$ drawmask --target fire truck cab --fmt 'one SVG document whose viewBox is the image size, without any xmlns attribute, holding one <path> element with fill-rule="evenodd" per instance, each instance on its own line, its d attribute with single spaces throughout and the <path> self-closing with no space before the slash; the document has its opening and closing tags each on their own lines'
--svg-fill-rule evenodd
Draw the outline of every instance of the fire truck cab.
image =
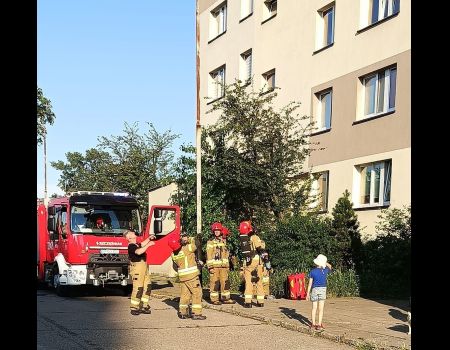
<svg viewBox="0 0 450 350">
<path fill-rule="evenodd" d="M 128 256 L 127 251 L 128 243 L 122 234 L 127 230 L 134 230 L 139 237 L 139 242 L 149 234 L 144 232 L 136 199 L 126 193 L 100 192 L 81 191 L 71 193 L 64 197 L 51 199 L 47 206 L 40 204 L 38 208 L 38 280 L 55 288 L 58 295 L 64 295 L 71 286 L 82 285 L 102 286 L 114 284 L 126 287 L 131 282 L 128 272 Z"/>
</svg>

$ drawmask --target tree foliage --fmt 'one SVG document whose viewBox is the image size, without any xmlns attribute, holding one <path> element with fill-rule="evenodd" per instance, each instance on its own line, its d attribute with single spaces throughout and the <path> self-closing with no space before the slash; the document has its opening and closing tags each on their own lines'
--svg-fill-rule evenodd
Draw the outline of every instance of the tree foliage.
<svg viewBox="0 0 450 350">
<path fill-rule="evenodd" d="M 44 138 L 47 132 L 46 127 L 47 124 L 53 125 L 55 119 L 55 115 L 52 109 L 51 101 L 45 97 L 43 93 L 41 88 L 37 87 L 37 145 L 42 144 Z"/>
<path fill-rule="evenodd" d="M 254 218 L 267 221 L 280 219 L 298 204 L 299 192 L 298 186 L 300 174 L 305 173 L 304 163 L 311 149 L 308 139 L 312 124 L 307 116 L 300 117 L 296 112 L 301 103 L 292 102 L 278 110 L 272 105 L 277 95 L 276 91 L 265 93 L 251 89 L 237 81 L 233 84 L 225 86 L 225 94 L 223 98 L 213 103 L 209 113 L 218 112 L 219 116 L 217 123 L 205 129 L 202 149 L 205 166 L 205 181 L 210 184 L 212 192 L 222 195 L 224 206 L 230 216 L 236 220 Z"/>
<path fill-rule="evenodd" d="M 99 136 L 97 147 L 86 150 L 85 155 L 78 152 L 66 152 L 67 163 L 63 161 L 51 162 L 52 167 L 62 172 L 58 184 L 62 188 L 67 192 L 78 190 L 105 191 L 125 191 L 137 197 L 140 204 L 143 208 L 144 218 L 148 213 L 148 192 L 153 188 L 170 183 L 172 179 L 172 168 L 174 155 L 171 149 L 173 141 L 179 136 L 169 130 L 161 133 L 156 130 L 152 123 L 148 123 L 148 129 L 146 133 L 140 134 L 137 122 L 131 125 L 124 123 L 123 135 L 113 136 Z"/>
<path fill-rule="evenodd" d="M 348 190 L 345 190 L 342 197 L 340 197 L 332 210 L 332 226 L 331 233 L 337 241 L 341 256 L 341 260 L 346 268 L 351 268 L 355 267 L 355 263 L 359 262 L 360 257 L 361 245 L 362 245 L 358 219 L 353 207 Z"/>
</svg>

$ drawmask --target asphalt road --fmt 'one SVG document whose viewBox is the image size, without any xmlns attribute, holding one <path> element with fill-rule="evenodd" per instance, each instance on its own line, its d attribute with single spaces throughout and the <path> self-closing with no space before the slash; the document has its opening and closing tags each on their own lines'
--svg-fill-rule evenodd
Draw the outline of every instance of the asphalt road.
<svg viewBox="0 0 450 350">
<path fill-rule="evenodd" d="M 109 290 L 99 295 L 85 291 L 71 297 L 58 297 L 52 290 L 37 290 L 37 350 L 58 350 L 145 349 L 174 349 L 178 350 L 199 349 L 237 349 L 241 350 L 252 349 L 280 349 L 330 350 L 353 349 L 352 347 L 278 327 L 264 324 L 258 321 L 212 310 L 202 311 L 207 317 L 205 321 L 182 320 L 177 317 L 177 303 L 171 300 L 151 299 L 152 315 L 133 316 L 129 312 L 129 297 L 120 295 L 120 291 Z"/>
</svg>

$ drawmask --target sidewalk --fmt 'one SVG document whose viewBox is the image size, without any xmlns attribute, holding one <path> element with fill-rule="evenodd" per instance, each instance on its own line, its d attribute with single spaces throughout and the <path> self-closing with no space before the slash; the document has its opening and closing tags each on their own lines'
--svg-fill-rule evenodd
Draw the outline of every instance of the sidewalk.
<svg viewBox="0 0 450 350">
<path fill-rule="evenodd" d="M 366 343 L 377 345 L 372 349 L 411 349 L 411 336 L 407 334 L 408 328 L 406 321 L 406 308 L 408 304 L 408 300 L 374 300 L 359 298 L 337 298 L 327 299 L 324 312 L 324 321 L 325 331 L 321 333 L 312 333 L 309 329 L 309 323 L 311 312 L 311 303 L 306 301 L 283 299 L 266 300 L 263 308 L 254 307 L 250 309 L 242 307 L 243 299 L 237 295 L 231 295 L 237 303 L 233 305 L 210 305 L 208 291 L 203 291 L 203 307 L 254 319 L 277 326 L 321 337 L 355 346 Z M 152 275 L 152 296 L 158 298 L 178 298 L 180 294 L 179 284 L 170 282 L 168 278 L 157 275 Z"/>
</svg>

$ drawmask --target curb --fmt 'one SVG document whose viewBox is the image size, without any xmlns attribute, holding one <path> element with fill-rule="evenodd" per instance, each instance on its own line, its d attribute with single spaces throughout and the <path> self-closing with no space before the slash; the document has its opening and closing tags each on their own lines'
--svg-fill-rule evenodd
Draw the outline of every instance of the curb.
<svg viewBox="0 0 450 350">
<path fill-rule="evenodd" d="M 364 341 L 347 338 L 346 334 L 339 335 L 331 334 L 327 332 L 312 332 L 308 327 L 274 319 L 259 315 L 248 313 L 242 310 L 238 310 L 233 306 L 225 308 L 218 306 L 212 305 L 204 301 L 203 300 L 202 305 L 203 308 L 231 314 L 242 317 L 253 319 L 269 325 L 281 327 L 290 330 L 295 331 L 315 337 L 319 337 L 330 340 L 334 342 L 348 345 L 356 348 L 360 345 L 365 343 Z M 374 344 L 376 350 L 402 350 L 402 347 L 392 346 L 385 346 L 378 344 Z M 177 298 L 180 296 L 152 293 L 151 296 L 160 299 Z"/>
</svg>

